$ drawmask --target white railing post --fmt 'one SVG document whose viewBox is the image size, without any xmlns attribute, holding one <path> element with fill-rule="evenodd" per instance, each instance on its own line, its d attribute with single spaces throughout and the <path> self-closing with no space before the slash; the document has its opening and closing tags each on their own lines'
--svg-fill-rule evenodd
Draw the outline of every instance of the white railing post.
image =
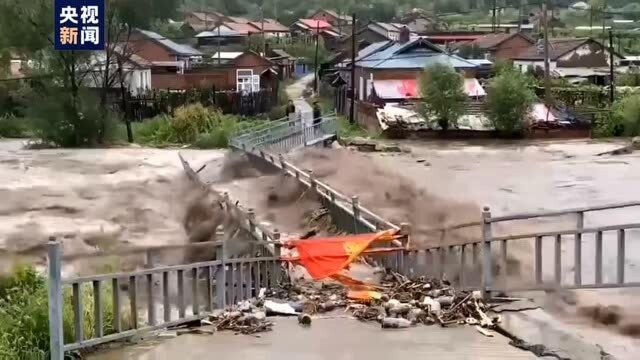
<svg viewBox="0 0 640 360">
<path fill-rule="evenodd" d="M 64 360 L 64 355 L 63 317 L 63 301 L 62 290 L 61 265 L 62 256 L 60 243 L 56 241 L 55 237 L 50 237 L 48 245 L 48 297 L 49 319 L 50 343 L 50 360 Z"/>
<path fill-rule="evenodd" d="M 483 242 L 482 255 L 483 259 L 482 270 L 482 296 L 487 299 L 487 295 L 490 295 L 488 291 L 492 283 L 492 268 L 491 241 L 492 237 L 491 220 L 491 213 L 489 207 L 484 207 L 482 214 L 482 238 Z"/>
</svg>

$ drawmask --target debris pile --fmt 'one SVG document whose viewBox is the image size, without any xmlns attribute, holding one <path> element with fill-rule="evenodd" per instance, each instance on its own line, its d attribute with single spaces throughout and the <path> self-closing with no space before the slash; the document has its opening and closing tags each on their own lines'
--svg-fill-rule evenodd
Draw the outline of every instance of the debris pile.
<svg viewBox="0 0 640 360">
<path fill-rule="evenodd" d="M 500 321 L 500 316 L 491 318 L 487 315 L 488 307 L 482 300 L 480 292 L 457 291 L 446 281 L 439 280 L 422 277 L 412 280 L 398 273 L 392 272 L 386 274 L 381 285 L 383 290 L 378 298 L 373 297 L 370 301 L 350 304 L 349 308 L 356 318 L 367 321 L 379 321 L 383 328 L 391 328 L 406 327 L 417 324 L 450 326 L 464 324 L 485 327 L 492 327 Z"/>
<path fill-rule="evenodd" d="M 343 307 L 358 320 L 379 322 L 383 328 L 402 328 L 420 324 L 430 325 L 437 324 L 445 327 L 465 324 L 491 328 L 501 321 L 499 316 L 490 317 L 487 313 L 489 309 L 483 300 L 479 291 L 457 291 L 445 280 L 429 279 L 422 277 L 412 280 L 395 272 L 387 272 L 377 290 L 351 291 L 339 284 L 314 283 L 291 285 L 269 294 L 280 299 L 287 300 L 292 309 L 299 314 L 313 315 L 325 313 Z"/>
<path fill-rule="evenodd" d="M 356 289 L 349 289 L 340 283 L 310 282 L 301 282 L 294 284 L 286 284 L 279 288 L 268 291 L 262 289 L 258 297 L 254 299 L 241 301 L 225 310 L 219 310 L 210 315 L 208 323 L 217 331 L 232 331 L 236 334 L 253 335 L 272 330 L 274 323 L 268 320 L 268 316 L 296 316 L 301 326 L 311 326 L 313 317 L 322 314 L 338 311 L 348 312 L 357 320 L 380 323 L 382 328 L 406 328 L 420 324 L 429 325 L 439 324 L 444 327 L 463 325 L 475 325 L 479 332 L 487 336 L 494 336 L 483 328 L 492 328 L 500 322 L 500 316 L 491 316 L 487 314 L 489 308 L 482 299 L 479 291 L 460 291 L 453 288 L 448 281 L 422 277 L 412 280 L 396 272 L 387 271 L 379 286 Z"/>
<path fill-rule="evenodd" d="M 222 312 L 218 314 L 214 314 L 210 318 L 216 331 L 220 331 L 227 330 L 232 331 L 236 334 L 252 335 L 258 333 L 272 331 L 273 323 L 267 320 L 266 313 L 252 305 L 251 306 L 246 307 L 246 311 L 232 310 Z"/>
</svg>

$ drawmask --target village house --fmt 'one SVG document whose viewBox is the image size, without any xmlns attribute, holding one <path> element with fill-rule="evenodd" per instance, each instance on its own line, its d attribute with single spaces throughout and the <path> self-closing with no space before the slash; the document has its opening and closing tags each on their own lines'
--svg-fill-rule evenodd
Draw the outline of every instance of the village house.
<svg viewBox="0 0 640 360">
<path fill-rule="evenodd" d="M 279 85 L 278 72 L 271 61 L 252 51 L 247 51 L 238 56 L 223 54 L 225 59 L 220 65 L 213 56 L 209 61 L 201 63 L 181 73 L 153 74 L 152 79 L 153 88 L 160 89 L 176 89 L 183 90 L 195 88 L 205 89 L 227 90 L 248 93 L 266 90 L 276 93 Z"/>
<path fill-rule="evenodd" d="M 414 9 L 397 18 L 395 22 L 405 25 L 410 29 L 410 31 L 420 35 L 424 35 L 436 31 L 441 31 L 447 28 L 447 25 L 439 20 L 429 13 L 421 9 Z"/>
<path fill-rule="evenodd" d="M 379 42 L 392 40 L 393 41 L 399 40 L 400 32 L 405 25 L 397 23 L 387 23 L 371 21 L 356 32 L 357 43 L 357 48 L 360 50 L 374 43 Z M 341 47 L 343 49 L 351 49 L 352 36 L 350 35 L 343 39 Z M 417 34 L 411 32 L 411 37 L 417 37 Z"/>
<path fill-rule="evenodd" d="M 143 94 L 152 89 L 151 80 L 152 82 L 152 63 L 136 54 L 132 54 L 120 47 L 116 47 L 112 54 L 113 58 L 109 62 L 109 77 L 110 87 L 119 91 L 121 81 L 117 63 L 117 57 L 122 63 L 122 82 L 125 88 L 130 94 L 135 95 Z M 83 85 L 90 88 L 101 88 L 104 83 L 104 78 L 107 67 L 107 55 L 105 51 L 97 51 L 92 54 L 90 62 L 90 71 L 85 78 Z"/>
<path fill-rule="evenodd" d="M 291 28 L 295 35 L 302 36 L 313 36 L 319 31 L 321 32 L 325 30 L 333 30 L 333 26 L 328 22 L 324 20 L 306 19 L 300 19 L 294 23 Z"/>
<path fill-rule="evenodd" d="M 351 26 L 352 20 L 351 16 L 347 15 L 340 15 L 332 10 L 323 9 L 316 11 L 311 17 L 311 19 L 316 20 L 322 20 L 328 23 L 337 28 L 342 28 L 340 27 L 346 28 Z"/>
<path fill-rule="evenodd" d="M 400 40 L 375 43 L 360 51 L 356 60 L 356 97 L 360 100 L 367 100 L 371 94 L 376 82 L 382 80 L 416 80 L 425 67 L 436 63 L 447 64 L 461 72 L 466 73 L 466 77 L 474 77 L 474 71 L 476 65 L 457 56 L 449 54 L 443 49 L 422 38 L 418 38 L 411 40 L 409 32 L 406 28 L 401 33 Z"/>
<path fill-rule="evenodd" d="M 571 38 L 565 39 L 560 38 L 556 39 L 549 39 L 549 47 L 550 69 L 552 76 L 559 78 L 565 78 L 571 81 L 587 81 L 599 85 L 604 85 L 608 84 L 610 54 L 607 48 L 599 42 L 590 38 Z M 513 57 L 513 65 L 522 72 L 544 68 L 544 45 L 540 42 L 525 49 Z M 614 62 L 617 66 L 624 57 L 614 52 Z"/>
<path fill-rule="evenodd" d="M 336 51 L 341 49 L 343 36 L 338 30 L 329 23 L 323 20 L 307 19 L 300 19 L 291 26 L 292 34 L 301 40 L 310 42 L 314 41 L 316 33 L 319 33 L 323 40 L 325 48 L 330 51 Z"/>
<path fill-rule="evenodd" d="M 192 31 L 197 32 L 208 30 L 214 27 L 218 24 L 230 20 L 223 14 L 218 12 L 212 11 L 195 11 L 193 12 L 187 12 L 185 15 L 184 22 L 183 26 L 189 27 Z"/>
<path fill-rule="evenodd" d="M 198 50 L 188 45 L 179 44 L 157 33 L 145 30 L 137 29 L 131 34 L 128 47 L 131 48 L 133 53 L 150 62 L 152 67 L 152 86 L 155 87 L 153 79 L 155 74 L 169 72 L 183 72 L 191 67 L 193 63 L 202 59 L 203 54 Z"/>
<path fill-rule="evenodd" d="M 494 61 L 503 61 L 510 60 L 517 56 L 519 53 L 533 45 L 535 41 L 526 35 L 519 33 L 508 34 L 506 33 L 493 33 L 484 35 L 472 41 L 461 44 L 457 47 L 461 52 L 463 48 L 470 49 L 474 54 L 473 58 L 480 58 Z M 466 58 L 468 56 L 460 55 Z"/>
<path fill-rule="evenodd" d="M 273 19 L 264 19 L 264 21 L 250 21 L 249 24 L 256 28 L 260 30 L 260 33 L 264 32 L 266 38 L 286 39 L 290 37 L 291 31 L 288 27 L 284 25 Z"/>
<path fill-rule="evenodd" d="M 267 49 L 266 54 L 267 59 L 271 61 L 278 70 L 278 75 L 280 80 L 286 80 L 292 78 L 294 75 L 297 62 L 297 59 L 281 49 Z"/>
<path fill-rule="evenodd" d="M 228 28 L 216 27 L 215 31 L 204 31 L 197 34 L 195 36 L 199 49 L 205 52 L 218 51 L 239 51 L 246 48 L 248 41 L 248 35 Z"/>
</svg>

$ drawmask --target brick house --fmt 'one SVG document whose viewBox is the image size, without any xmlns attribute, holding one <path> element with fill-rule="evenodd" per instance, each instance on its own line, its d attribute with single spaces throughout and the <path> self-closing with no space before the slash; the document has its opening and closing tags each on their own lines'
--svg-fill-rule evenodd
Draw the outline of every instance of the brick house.
<svg viewBox="0 0 640 360">
<path fill-rule="evenodd" d="M 201 58 L 203 54 L 189 45 L 179 44 L 159 34 L 150 31 L 137 29 L 133 32 L 129 41 L 129 48 L 138 56 L 151 62 L 153 67 L 152 69 L 158 67 L 172 67 L 179 68 L 183 70 L 190 68 L 192 61 L 195 59 Z"/>
<path fill-rule="evenodd" d="M 503 60 L 513 60 L 519 53 L 533 45 L 535 41 L 522 33 L 518 32 L 513 34 L 499 33 L 483 35 L 475 40 L 463 44 L 459 47 L 471 47 L 480 54 L 480 57 L 492 61 Z"/>
<path fill-rule="evenodd" d="M 192 88 L 224 90 L 248 92 L 254 92 L 264 89 L 270 90 L 276 93 L 279 85 L 278 74 L 273 62 L 252 51 L 248 51 L 220 65 L 214 62 L 198 64 L 181 73 L 152 74 L 152 87 L 158 89 L 178 89 L 183 90 Z"/>
</svg>

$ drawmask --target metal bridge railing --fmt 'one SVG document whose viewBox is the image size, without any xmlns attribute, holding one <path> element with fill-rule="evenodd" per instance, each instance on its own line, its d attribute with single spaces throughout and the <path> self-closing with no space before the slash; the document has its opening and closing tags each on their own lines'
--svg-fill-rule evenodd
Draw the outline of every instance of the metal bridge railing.
<svg viewBox="0 0 640 360">
<path fill-rule="evenodd" d="M 319 119 L 315 119 L 313 124 L 307 124 L 305 120 L 299 119 L 272 123 L 267 127 L 256 130 L 235 136 L 229 141 L 232 147 L 250 152 L 254 152 L 258 150 L 267 150 L 277 152 L 287 152 L 299 147 L 309 146 L 336 136 L 337 130 L 337 118 L 334 113 Z"/>
<path fill-rule="evenodd" d="M 260 288 L 275 287 L 281 277 L 279 244 L 274 244 L 276 248 L 275 254 L 265 250 L 253 252 L 260 255 L 249 258 L 232 258 L 225 254 L 224 245 L 208 246 L 215 254 L 216 260 L 180 265 L 158 267 L 136 271 L 95 275 L 91 276 L 62 278 L 63 255 L 60 242 L 50 241 L 48 245 L 49 310 L 51 347 L 51 359 L 62 360 L 65 352 L 86 348 L 132 336 L 139 332 L 175 326 L 206 317 L 215 309 L 242 300 L 257 296 Z M 71 290 L 71 312 L 73 316 L 73 334 L 64 334 L 63 329 L 65 306 L 63 296 Z M 85 321 L 88 305 L 92 310 L 92 322 Z M 113 316 L 109 324 L 105 322 L 105 309 Z M 73 337 L 73 342 L 65 343 L 63 339 Z M 184 245 L 185 249 L 202 244 Z M 89 297 L 91 304 L 83 303 Z M 104 309 L 107 302 L 110 308 Z"/>
<path fill-rule="evenodd" d="M 52 238 L 48 245 L 49 321 L 50 327 L 50 356 L 52 360 L 63 360 L 65 352 L 92 347 L 101 344 L 130 337 L 140 332 L 175 326 L 206 317 L 216 308 L 223 308 L 228 304 L 256 296 L 260 288 L 276 287 L 282 275 L 280 255 L 281 251 L 280 234 L 277 229 L 271 231 L 257 222 L 253 209 L 245 209 L 230 200 L 226 193 L 222 196 L 221 205 L 237 222 L 238 227 L 244 231 L 240 236 L 252 237 L 244 242 L 249 245 L 251 257 L 232 257 L 227 253 L 225 241 L 212 241 L 200 243 L 151 247 L 129 247 L 108 251 L 63 254 L 61 244 Z M 62 269 L 66 261 L 109 256 L 134 256 L 145 255 L 144 269 L 140 270 L 78 277 L 63 277 Z M 156 266 L 154 257 L 163 252 L 175 250 L 190 251 L 198 248 L 198 254 L 207 256 L 215 260 L 186 264 L 163 266 Z M 186 161 L 180 156 L 187 176 L 203 188 L 207 188 Z M 64 312 L 73 314 L 73 334 L 64 333 Z M 106 322 L 107 309 L 113 318 Z M 64 302 L 70 295 L 71 305 Z M 63 339 L 74 339 L 66 344 Z M 236 232 L 236 228 L 224 230 Z"/>
<path fill-rule="evenodd" d="M 489 208 L 485 208 L 481 215 L 481 221 L 462 224 L 445 228 L 426 230 L 440 233 L 465 229 L 477 230 L 477 240 L 460 244 L 450 244 L 433 246 L 421 249 L 408 249 L 406 257 L 413 273 L 446 277 L 461 287 L 480 288 L 486 293 L 493 292 L 534 291 L 556 289 L 587 289 L 633 287 L 640 287 L 640 279 L 630 279 L 627 275 L 627 243 L 633 230 L 640 228 L 640 223 L 630 223 L 591 227 L 585 227 L 585 214 L 603 211 L 640 206 L 640 202 L 627 202 L 607 205 L 534 213 L 517 214 L 493 217 Z M 542 218 L 558 218 L 570 215 L 575 216 L 575 226 L 565 229 L 521 233 L 495 237 L 493 225 L 501 223 Z M 523 273 L 515 280 L 510 280 L 507 272 L 509 250 L 519 242 L 527 249 L 533 247 L 533 263 L 528 280 Z M 612 261 L 605 261 L 603 254 L 612 253 L 605 245 L 614 243 L 615 254 Z M 605 263 L 614 263 L 614 269 L 608 273 L 616 275 L 607 277 L 604 267 Z M 569 266 L 570 264 L 574 275 L 571 279 L 563 276 Z M 570 247 L 573 255 L 572 261 L 562 250 Z M 584 275 L 587 268 L 594 270 L 587 281 Z M 589 250 L 590 256 L 584 257 L 585 248 Z M 499 274 L 495 273 L 496 268 L 500 269 Z"/>
</svg>

